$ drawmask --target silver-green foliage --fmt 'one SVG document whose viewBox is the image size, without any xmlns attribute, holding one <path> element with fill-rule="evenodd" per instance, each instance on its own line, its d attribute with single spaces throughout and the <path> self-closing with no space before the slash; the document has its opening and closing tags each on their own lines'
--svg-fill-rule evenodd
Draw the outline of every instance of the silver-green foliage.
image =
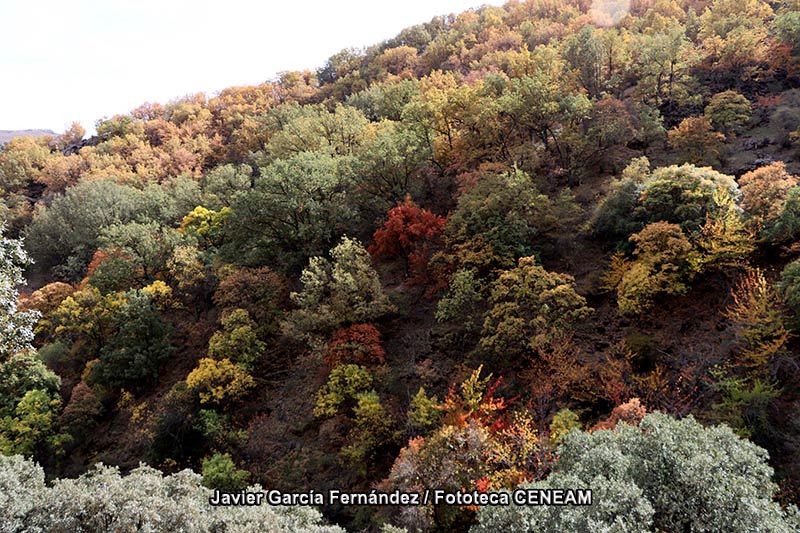
<svg viewBox="0 0 800 533">
<path fill-rule="evenodd" d="M 188 469 L 165 477 L 160 471 L 144 466 L 134 469 L 128 476 L 120 476 L 117 468 L 100 465 L 76 479 L 58 479 L 50 486 L 45 484 L 43 470 L 33 462 L 18 456 L 0 457 L 0 529 L 3 533 L 56 531 L 117 532 L 137 531 L 144 532 L 301 532 L 334 533 L 343 532 L 340 527 L 323 525 L 320 512 L 308 507 L 273 507 L 266 504 L 257 506 L 212 507 L 208 500 L 213 492 L 201 485 L 202 477 Z M 261 490 L 259 486 L 249 490 Z"/>
<path fill-rule="evenodd" d="M 21 351 L 32 349 L 31 343 L 33 339 L 33 327 L 39 315 L 32 311 L 22 312 L 17 309 L 18 286 L 24 283 L 23 269 L 31 262 L 20 241 L 1 237 L 5 227 L 0 226 L 0 362 L 7 360 L 10 356 Z"/>
<path fill-rule="evenodd" d="M 299 279 L 303 285 L 302 292 L 290 294 L 292 301 L 298 308 L 291 313 L 283 326 L 285 333 L 296 338 L 305 338 L 311 333 L 329 332 L 345 324 L 370 322 L 393 311 L 394 307 L 384 292 L 378 275 L 372 266 L 369 254 L 358 241 L 345 236 L 330 252 L 331 260 L 321 257 L 313 257 Z"/>
<path fill-rule="evenodd" d="M 778 487 L 770 480 L 773 472 L 766 462 L 767 454 L 765 450 L 735 435 L 731 429 L 724 425 L 705 428 L 690 417 L 677 421 L 666 414 L 654 413 L 644 417 L 639 427 L 622 424 L 614 430 L 597 431 L 591 434 L 574 430 L 566 437 L 555 470 L 546 480 L 528 485 L 534 488 L 589 488 L 593 490 L 592 506 L 531 506 L 485 507 L 478 514 L 479 522 L 472 532 L 626 532 L 669 531 L 717 532 L 793 532 L 800 526 L 796 508 L 784 510 L 772 499 Z"/>
</svg>

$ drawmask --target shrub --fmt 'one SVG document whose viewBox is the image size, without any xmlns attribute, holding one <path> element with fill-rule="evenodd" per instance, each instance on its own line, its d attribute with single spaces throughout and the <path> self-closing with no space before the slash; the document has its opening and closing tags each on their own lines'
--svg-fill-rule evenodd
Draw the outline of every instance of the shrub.
<svg viewBox="0 0 800 533">
<path fill-rule="evenodd" d="M 323 525 L 322 516 L 310 507 L 274 507 L 267 505 L 226 507 L 210 505 L 211 490 L 201 484 L 201 476 L 189 470 L 166 476 L 151 467 L 141 466 L 122 477 L 117 468 L 98 464 L 88 472 L 75 479 L 58 479 L 50 486 L 45 484 L 43 471 L 38 465 L 19 456 L 0 457 L 0 521 L 9 531 L 128 531 L 137 530 L 165 533 L 175 531 L 214 531 L 223 526 L 232 531 L 305 531 L 309 533 L 343 533 L 340 527 Z M 247 490 L 262 490 L 257 486 Z"/>
<path fill-rule="evenodd" d="M 250 473 L 244 470 L 238 470 L 229 454 L 224 454 L 216 453 L 202 462 L 202 469 L 203 485 L 209 488 L 224 491 L 235 491 L 245 489 Z"/>
</svg>

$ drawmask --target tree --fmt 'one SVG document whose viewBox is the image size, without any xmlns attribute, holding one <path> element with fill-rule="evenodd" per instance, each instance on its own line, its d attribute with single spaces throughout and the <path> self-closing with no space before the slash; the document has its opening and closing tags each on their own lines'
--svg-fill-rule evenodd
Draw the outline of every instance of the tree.
<svg viewBox="0 0 800 533">
<path fill-rule="evenodd" d="M 350 464 L 358 465 L 358 470 L 365 476 L 370 470 L 368 465 L 375 464 L 377 451 L 394 440 L 394 433 L 395 421 L 381 403 L 378 394 L 373 390 L 357 396 L 357 403 L 353 409 L 354 421 L 354 426 L 348 433 L 347 439 L 348 443 L 341 451 L 342 457 Z"/>
<path fill-rule="evenodd" d="M 647 32 L 638 36 L 639 53 L 634 56 L 634 68 L 636 83 L 635 87 L 637 95 L 651 106 L 669 110 L 692 103 L 697 98 L 693 90 L 698 83 L 691 73 L 696 62 L 693 43 L 687 37 L 685 28 L 676 21 L 657 32 Z"/>
<path fill-rule="evenodd" d="M 56 196 L 48 207 L 43 206 L 38 209 L 31 224 L 26 229 L 26 240 L 32 255 L 40 265 L 47 268 L 57 266 L 62 273 L 71 279 L 80 279 L 87 264 L 100 243 L 100 235 L 104 229 L 115 224 L 126 224 L 136 219 L 141 223 L 161 217 L 169 206 L 155 206 L 146 201 L 144 193 L 132 187 L 108 181 L 84 181 L 68 189 L 64 194 Z"/>
<path fill-rule="evenodd" d="M 197 206 L 188 214 L 183 219 L 181 223 L 181 229 L 182 233 L 190 237 L 194 237 L 202 248 L 219 247 L 222 243 L 224 236 L 224 227 L 228 218 L 232 212 L 229 207 L 223 207 L 218 211 L 211 210 L 201 206 Z"/>
<path fill-rule="evenodd" d="M 87 266 L 86 279 L 89 285 L 96 288 L 103 294 L 107 294 L 128 289 L 139 285 L 142 277 L 141 269 L 137 273 L 137 267 L 129 256 L 117 247 L 112 246 L 95 251 L 91 261 Z"/>
<path fill-rule="evenodd" d="M 115 247 L 127 256 L 141 273 L 144 281 L 149 282 L 153 280 L 155 275 L 166 270 L 167 263 L 173 251 L 180 241 L 180 235 L 175 230 L 162 226 L 156 222 L 140 223 L 135 221 L 123 224 L 113 224 L 103 229 L 99 236 L 99 243 L 106 247 Z"/>
<path fill-rule="evenodd" d="M 479 238 L 487 245 L 497 257 L 494 267 L 502 266 L 509 268 L 521 257 L 531 256 L 562 224 L 566 224 L 573 213 L 569 198 L 560 198 L 559 206 L 539 191 L 530 176 L 520 170 L 508 173 L 488 173 L 481 176 L 477 183 L 459 197 L 457 208 L 449 218 L 445 228 L 445 244 L 451 250 L 462 244 L 473 242 Z M 457 256 L 453 259 L 458 262 Z"/>
<path fill-rule="evenodd" d="M 32 350 L 33 332 L 33 327 L 40 315 L 37 311 L 18 311 L 18 286 L 24 283 L 23 270 L 31 262 L 20 241 L 4 237 L 5 226 L 0 225 L 0 362 L 4 361 L 16 353 L 27 350 Z"/>
<path fill-rule="evenodd" d="M 737 358 L 737 363 L 754 376 L 765 377 L 775 357 L 785 351 L 789 335 L 784 326 L 781 310 L 776 305 L 779 300 L 776 290 L 766 279 L 762 271 L 757 268 L 743 275 L 732 292 L 732 303 L 725 311 L 725 316 L 731 321 L 734 331 L 741 346 L 740 352 Z"/>
<path fill-rule="evenodd" d="M 649 178 L 646 178 L 640 196 L 641 215 L 647 223 L 661 221 L 679 224 L 684 231 L 691 233 L 700 228 L 706 221 L 708 215 L 718 208 L 714 201 L 715 191 L 719 189 L 737 199 L 740 191 L 732 177 L 715 171 L 709 168 L 701 168 L 688 165 L 663 167 L 654 170 Z M 634 216 L 638 214 L 634 209 Z"/>
<path fill-rule="evenodd" d="M 326 351 L 325 360 L 328 366 L 332 368 L 340 364 L 353 364 L 369 366 L 383 365 L 385 352 L 382 346 L 380 332 L 371 324 L 357 324 L 338 330 L 334 333 Z"/>
<path fill-rule="evenodd" d="M 45 390 L 33 389 L 27 391 L 17 404 L 13 416 L 8 415 L 0 419 L 0 455 L 13 455 L 17 454 L 29 456 L 40 450 L 43 445 L 47 444 L 51 451 L 60 452 L 62 436 L 53 434 L 57 418 L 57 413 L 61 406 L 61 399 L 57 395 L 52 395 Z"/>
<path fill-rule="evenodd" d="M 262 169 L 253 189 L 236 195 L 231 206 L 233 213 L 228 219 L 224 250 L 231 262 L 253 266 L 266 264 L 282 264 L 287 272 L 299 270 L 310 257 L 320 255 L 330 248 L 342 234 L 352 227 L 357 216 L 352 197 L 352 159 L 344 156 L 336 156 L 323 152 L 301 152 L 283 160 L 278 160 Z"/>
<path fill-rule="evenodd" d="M 707 215 L 706 224 L 701 228 L 695 242 L 701 255 L 700 264 L 695 267 L 700 270 L 704 270 L 710 267 L 717 268 L 742 267 L 746 259 L 755 249 L 754 239 L 752 233 L 746 229 L 742 220 L 741 211 L 736 205 L 730 191 L 722 189 L 715 189 L 712 199 L 715 208 Z"/>
<path fill-rule="evenodd" d="M 668 131 L 669 144 L 680 153 L 680 158 L 685 162 L 696 164 L 704 164 L 717 163 L 722 154 L 724 135 L 713 131 L 710 121 L 705 117 L 690 117 L 683 120 L 674 128 Z"/>
<path fill-rule="evenodd" d="M 436 320 L 440 322 L 455 321 L 468 332 L 479 328 L 483 301 L 483 284 L 476 276 L 474 270 L 460 269 L 454 273 L 449 282 L 447 292 L 438 302 L 435 315 Z"/>
<path fill-rule="evenodd" d="M 330 252 L 331 260 L 321 257 L 313 257 L 299 279 L 303 285 L 303 290 L 290 296 L 292 301 L 298 308 L 291 312 L 283 324 L 284 333 L 297 338 L 307 338 L 309 334 L 327 333 L 344 325 L 359 323 L 370 322 L 395 310 L 385 294 L 377 274 L 372 267 L 369 254 L 359 242 L 345 236 Z"/>
<path fill-rule="evenodd" d="M 611 183 L 608 194 L 597 206 L 592 222 L 595 233 L 608 239 L 626 240 L 629 236 L 643 227 L 643 222 L 637 211 L 646 180 L 651 177 L 650 161 L 645 157 L 633 159 L 624 170 L 621 177 Z"/>
<path fill-rule="evenodd" d="M 213 301 L 223 312 L 239 308 L 245 309 L 256 323 L 257 331 L 260 337 L 264 338 L 279 332 L 279 323 L 284 314 L 283 310 L 288 303 L 288 280 L 268 267 L 246 268 L 230 269 L 217 273 L 221 279 L 213 297 Z"/>
<path fill-rule="evenodd" d="M 486 506 L 478 514 L 478 524 L 471 531 L 545 532 L 618 530 L 625 531 L 747 531 L 755 524 L 772 531 L 788 533 L 797 527 L 798 519 L 795 507 L 784 511 L 773 499 L 778 488 L 771 480 L 773 470 L 768 465 L 766 451 L 738 437 L 726 426 L 703 427 L 690 416 L 678 421 L 664 414 L 653 413 L 646 416 L 637 427 L 621 423 L 615 430 L 596 431 L 590 434 L 574 431 L 567 436 L 552 474 L 545 481 L 521 485 L 522 489 L 569 488 L 591 488 L 593 502 L 603 501 L 604 505 L 576 506 Z"/>
<path fill-rule="evenodd" d="M 623 260 L 612 263 L 612 268 L 607 277 L 609 287 L 616 288 L 618 305 L 621 313 L 641 314 L 653 305 L 653 298 L 659 295 L 669 295 L 684 294 L 688 289 L 685 283 L 693 277 L 697 258 L 692 245 L 678 225 L 662 222 L 656 222 L 648 225 L 640 232 L 631 236 L 630 241 L 635 247 L 633 254 L 634 258 L 631 262 Z"/>
<path fill-rule="evenodd" d="M 2 237 L 4 227 L 0 226 L 0 454 L 8 455 L 18 453 L 28 455 L 43 451 L 46 444 L 52 454 L 59 451 L 61 437 L 54 434 L 56 416 L 61 407 L 60 392 L 61 380 L 53 372 L 46 368 L 32 346 L 34 335 L 33 329 L 40 315 L 38 311 L 19 311 L 17 286 L 23 283 L 23 267 L 29 264 L 29 259 L 20 241 Z"/>
<path fill-rule="evenodd" d="M 198 365 L 186 378 L 186 384 L 190 390 L 198 395 L 201 404 L 225 405 L 240 400 L 250 392 L 255 386 L 255 381 L 242 367 L 233 363 L 228 358 L 217 360 L 203 357 Z"/>
<path fill-rule="evenodd" d="M 426 276 L 427 264 L 433 246 L 442 233 L 446 219 L 418 207 L 408 195 L 404 202 L 388 212 L 387 220 L 373 235 L 374 243 L 369 250 L 374 257 L 402 257 L 404 265 L 404 271 L 407 277 L 410 269 L 415 274 L 415 278 Z"/>
<path fill-rule="evenodd" d="M 209 341 L 208 357 L 219 361 L 226 359 L 232 361 L 247 371 L 251 371 L 260 361 L 266 349 L 266 344 L 258 339 L 256 333 L 256 324 L 245 309 L 236 309 L 223 315 L 221 322 L 223 330 L 215 332 Z"/>
<path fill-rule="evenodd" d="M 508 402 L 495 396 L 498 380 L 491 384 L 491 376 L 481 377 L 481 368 L 477 368 L 458 386 L 452 386 L 443 404 L 439 408 L 442 412 L 442 425 L 426 437 L 412 437 L 398 455 L 386 480 L 381 483 L 385 490 L 424 491 L 425 487 L 434 486 L 451 492 L 458 491 L 470 492 L 513 488 L 524 479 L 532 477 L 538 465 L 539 439 L 529 413 L 523 409 L 507 413 Z M 393 521 L 406 527 L 421 530 L 438 529 L 452 531 L 471 523 L 476 507 L 424 504 L 403 508 L 392 516 Z"/>
<path fill-rule="evenodd" d="M 786 265 L 781 274 L 781 279 L 777 286 L 778 293 L 782 298 L 784 303 L 794 312 L 794 316 L 790 322 L 791 329 L 796 332 L 800 329 L 800 261 L 796 260 Z"/>
<path fill-rule="evenodd" d="M 158 375 L 160 364 L 170 357 L 174 349 L 169 341 L 170 329 L 160 315 L 151 297 L 143 290 L 132 290 L 125 293 L 123 301 L 113 316 L 115 330 L 106 341 L 100 351 L 99 361 L 91 367 L 91 382 L 107 385 L 111 387 L 141 389 L 154 382 Z"/>
<path fill-rule="evenodd" d="M 576 324 L 590 315 L 593 310 L 586 305 L 586 300 L 576 292 L 572 276 L 547 271 L 539 265 L 533 257 L 520 258 L 516 268 L 503 272 L 492 285 L 489 300 L 490 308 L 486 315 L 481 339 L 479 344 L 480 348 L 498 358 L 509 361 L 534 357 L 541 350 L 546 350 L 549 343 L 555 339 L 558 333 L 572 329 Z"/>
<path fill-rule="evenodd" d="M 704 111 L 705 116 L 717 130 L 726 135 L 737 131 L 747 124 L 751 115 L 751 103 L 742 95 L 732 90 L 728 90 L 714 95 Z"/>
<path fill-rule="evenodd" d="M 372 376 L 367 369 L 362 366 L 353 364 L 340 364 L 333 368 L 325 385 L 317 392 L 314 410 L 315 417 L 330 417 L 335 416 L 345 402 L 355 400 L 361 395 L 372 389 Z"/>
<path fill-rule="evenodd" d="M 741 205 L 750 228 L 764 237 L 772 233 L 784 210 L 791 189 L 800 185 L 800 178 L 788 173 L 784 162 L 778 161 L 743 174 L 739 179 L 739 183 L 742 193 L 742 200 Z"/>
<path fill-rule="evenodd" d="M 352 154 L 361 144 L 368 121 L 356 108 L 339 104 L 331 111 L 321 105 L 310 105 L 293 108 L 294 117 L 290 118 L 270 140 L 267 149 L 273 159 L 289 159 L 304 152 L 323 152 L 342 156 Z"/>
</svg>

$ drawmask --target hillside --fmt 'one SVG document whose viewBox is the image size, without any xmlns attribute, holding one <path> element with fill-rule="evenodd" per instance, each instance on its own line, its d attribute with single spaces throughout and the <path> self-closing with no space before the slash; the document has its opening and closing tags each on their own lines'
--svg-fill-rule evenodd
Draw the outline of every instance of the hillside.
<svg viewBox="0 0 800 533">
<path fill-rule="evenodd" d="M 34 129 L 28 129 L 24 130 L 0 130 L 0 145 L 4 144 L 15 137 L 28 136 L 40 136 L 49 135 L 53 136 L 56 134 L 50 130 Z"/>
<path fill-rule="evenodd" d="M 40 463 L 49 477 L 79 477 L 99 462 L 130 472 L 144 462 L 168 474 L 194 468 L 208 488 L 239 489 L 254 483 L 284 491 L 499 491 L 530 482 L 539 487 L 590 486 L 603 506 L 527 508 L 432 504 L 402 507 L 319 504 L 325 519 L 350 531 L 378 531 L 385 522 L 412 531 L 444 531 L 589 530 L 625 517 L 624 531 L 745 530 L 756 522 L 773 531 L 793 531 L 800 494 L 800 175 L 800 7 L 796 2 L 673 0 L 594 3 L 577 0 L 530 0 L 438 17 L 364 50 L 342 50 L 314 72 L 287 72 L 266 83 L 153 103 L 100 122 L 89 140 L 77 124 L 61 135 L 14 137 L 0 151 L 4 332 L 0 339 L 0 453 L 25 455 Z M 23 269 L 29 285 L 21 288 L 18 310 L 13 288 Z M 285 513 L 266 512 L 259 520 L 290 520 Z M 673 509 L 660 493 L 686 504 Z"/>
</svg>

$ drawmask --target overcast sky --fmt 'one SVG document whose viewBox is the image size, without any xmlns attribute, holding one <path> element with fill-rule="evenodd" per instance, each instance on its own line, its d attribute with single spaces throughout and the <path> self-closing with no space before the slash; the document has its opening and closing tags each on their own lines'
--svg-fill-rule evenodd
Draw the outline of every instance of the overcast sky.
<svg viewBox="0 0 800 533">
<path fill-rule="evenodd" d="M 371 45 L 394 36 L 402 29 L 443 14 L 454 13 L 484 4 L 503 5 L 503 0 L 414 0 L 392 1 L 370 0 L 288 1 L 279 2 L 242 0 L 0 0 L 0 129 L 42 128 L 62 132 L 74 120 L 90 131 L 98 118 L 126 112 L 147 101 L 165 102 L 183 95 L 201 91 L 211 94 L 228 86 L 256 84 L 272 78 L 280 71 L 314 69 L 343 48 Z"/>
</svg>

